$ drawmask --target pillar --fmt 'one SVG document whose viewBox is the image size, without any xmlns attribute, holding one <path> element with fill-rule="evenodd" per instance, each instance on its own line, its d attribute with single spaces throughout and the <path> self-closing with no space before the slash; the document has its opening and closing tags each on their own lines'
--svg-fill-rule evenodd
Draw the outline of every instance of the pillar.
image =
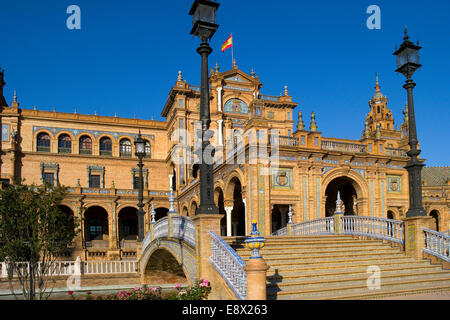
<svg viewBox="0 0 450 320">
<path fill-rule="evenodd" d="M 233 208 L 232 206 L 226 206 L 228 207 L 224 207 L 224 208 L 226 212 L 226 235 L 228 236 L 232 236 L 232 221 L 231 223 L 232 217 L 231 215 Z"/>
<path fill-rule="evenodd" d="M 202 278 L 209 279 L 213 279 L 215 276 L 215 271 L 214 267 L 210 263 L 209 259 L 212 254 L 211 247 L 211 238 L 208 232 L 212 231 L 218 235 L 220 235 L 220 221 L 223 216 L 222 214 L 210 214 L 198 213 L 193 219 L 195 224 L 196 230 L 196 244 L 197 266 L 197 275 L 198 279 Z M 212 283 L 213 286 L 216 285 Z"/>
<path fill-rule="evenodd" d="M 245 241 L 245 245 L 252 251 L 252 254 L 244 268 L 247 274 L 247 300 L 266 300 L 267 298 L 266 288 L 267 274 L 269 267 L 264 260 L 260 253 L 260 249 L 264 248 L 265 241 L 264 237 L 261 237 L 257 229 L 257 225 L 256 220 L 253 220 L 252 225 L 252 231 L 249 238 Z"/>
<path fill-rule="evenodd" d="M 423 250 L 425 247 L 425 234 L 422 228 L 430 228 L 433 222 L 433 218 L 428 216 L 418 216 L 414 217 L 409 217 L 404 219 L 405 235 L 405 251 L 406 255 L 411 257 L 417 260 L 423 260 Z"/>
<path fill-rule="evenodd" d="M 217 87 L 217 110 L 218 112 L 222 112 L 222 87 Z"/>
<path fill-rule="evenodd" d="M 222 146 L 223 144 L 223 121 L 224 120 L 221 119 L 217 120 L 218 126 L 218 145 Z"/>
</svg>

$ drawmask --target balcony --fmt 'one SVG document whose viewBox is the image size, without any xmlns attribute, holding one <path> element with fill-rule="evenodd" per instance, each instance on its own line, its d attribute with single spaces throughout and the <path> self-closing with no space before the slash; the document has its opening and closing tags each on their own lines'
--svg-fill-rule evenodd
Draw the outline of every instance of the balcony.
<svg viewBox="0 0 450 320">
<path fill-rule="evenodd" d="M 92 150 L 90 149 L 80 149 L 79 152 L 80 155 L 90 155 L 92 154 Z"/>
<path fill-rule="evenodd" d="M 321 146 L 322 150 L 336 151 L 352 153 L 366 153 L 366 146 L 367 145 L 342 142 L 334 141 L 330 141 L 322 140 L 322 144 Z"/>
<path fill-rule="evenodd" d="M 37 146 L 37 152 L 50 152 L 50 146 Z"/>
<path fill-rule="evenodd" d="M 406 158 L 408 157 L 407 152 L 407 151 L 403 149 L 399 149 L 386 147 L 385 150 L 385 155 L 388 156 L 399 157 Z"/>
<path fill-rule="evenodd" d="M 278 136 L 278 141 L 279 146 L 296 147 L 298 147 L 298 138 L 293 137 L 289 136 Z M 269 135 L 269 141 L 271 145 L 275 144 L 276 142 L 275 140 L 277 136 L 271 135 Z"/>
<path fill-rule="evenodd" d="M 100 155 L 103 156 L 112 156 L 112 150 L 100 150 Z"/>
<path fill-rule="evenodd" d="M 64 148 L 60 147 L 59 149 L 58 147 L 58 153 L 63 154 L 70 154 L 72 152 L 71 148 Z"/>
</svg>

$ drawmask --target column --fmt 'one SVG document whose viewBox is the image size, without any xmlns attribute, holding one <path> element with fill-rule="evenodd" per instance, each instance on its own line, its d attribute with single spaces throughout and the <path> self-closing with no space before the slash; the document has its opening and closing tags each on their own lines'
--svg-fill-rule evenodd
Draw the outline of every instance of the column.
<svg viewBox="0 0 450 320">
<path fill-rule="evenodd" d="M 226 206 L 228 207 L 224 207 L 224 208 L 226 212 L 226 235 L 228 236 L 232 236 L 232 230 L 231 219 L 231 215 L 233 208 L 232 206 Z"/>
<path fill-rule="evenodd" d="M 218 93 L 217 94 L 217 108 L 218 112 L 222 112 L 222 87 L 219 87 L 216 89 Z"/>
<path fill-rule="evenodd" d="M 245 235 L 249 234 L 248 233 L 247 228 L 248 223 L 247 222 L 247 211 L 246 200 L 244 197 L 242 200 L 244 207 L 244 211 L 245 217 L 244 215 L 245 227 Z"/>
<path fill-rule="evenodd" d="M 218 126 L 218 145 L 223 145 L 223 129 L 222 131 L 223 125 L 223 121 L 224 120 L 221 119 L 217 120 Z"/>
</svg>

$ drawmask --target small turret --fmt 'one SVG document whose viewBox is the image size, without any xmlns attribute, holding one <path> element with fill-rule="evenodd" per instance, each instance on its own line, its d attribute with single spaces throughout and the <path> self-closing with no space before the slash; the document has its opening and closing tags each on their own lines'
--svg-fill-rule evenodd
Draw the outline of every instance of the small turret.
<svg viewBox="0 0 450 320">
<path fill-rule="evenodd" d="M 302 113 L 300 110 L 298 113 L 298 119 L 297 130 L 299 131 L 303 131 L 305 130 L 305 126 L 303 121 L 302 118 Z"/>
<path fill-rule="evenodd" d="M 313 132 L 317 132 L 318 127 L 317 126 L 315 119 L 315 112 L 313 112 L 312 111 L 311 116 L 310 131 Z"/>
</svg>

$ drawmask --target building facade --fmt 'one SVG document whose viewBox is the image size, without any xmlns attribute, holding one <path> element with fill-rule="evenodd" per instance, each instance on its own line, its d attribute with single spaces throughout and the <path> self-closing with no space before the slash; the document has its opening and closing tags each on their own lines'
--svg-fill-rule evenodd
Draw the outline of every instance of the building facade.
<svg viewBox="0 0 450 320">
<path fill-rule="evenodd" d="M 251 233 L 251 220 L 257 220 L 261 234 L 266 236 L 285 226 L 290 217 L 295 223 L 333 215 L 338 191 L 344 203 L 345 214 L 388 218 L 402 220 L 408 209 L 408 175 L 404 167 L 407 163 L 408 137 L 407 112 L 400 128 L 394 127 L 394 119 L 387 105 L 388 100 L 381 92 L 377 77 L 374 96 L 370 99 L 361 139 L 353 140 L 330 138 L 323 135 L 313 113 L 308 127 L 304 124 L 302 112 L 298 112 L 298 122 L 294 124 L 293 115 L 297 106 L 285 87 L 281 96 L 270 96 L 259 93 L 262 85 L 255 73 L 246 74 L 235 66 L 230 70 L 221 73 L 218 67 L 210 70 L 210 86 L 211 130 L 215 131 L 211 143 L 217 148 L 214 157 L 214 199 L 223 217 L 221 224 L 222 236 L 242 236 Z M 15 94 L 10 107 L 3 96 L 4 74 L 0 69 L 0 120 L 2 127 L 0 177 L 3 186 L 22 180 L 28 184 L 45 182 L 67 186 L 69 193 L 60 209 L 82 219 L 79 233 L 69 254 L 87 259 L 136 259 L 138 171 L 133 142 L 139 131 L 146 140 L 146 156 L 144 160 L 144 189 L 145 231 L 149 230 L 153 213 L 156 221 L 168 214 L 171 188 L 175 195 L 175 210 L 182 215 L 195 216 L 199 202 L 199 186 L 195 164 L 198 159 L 194 152 L 198 143 L 200 87 L 186 83 L 180 71 L 161 113 L 166 121 L 160 121 L 89 115 L 20 108 Z M 445 169 L 437 172 L 424 170 L 424 198 L 426 211 L 435 218 L 439 231 L 449 230 L 449 174 Z M 441 178 L 431 179 L 431 172 Z"/>
</svg>

